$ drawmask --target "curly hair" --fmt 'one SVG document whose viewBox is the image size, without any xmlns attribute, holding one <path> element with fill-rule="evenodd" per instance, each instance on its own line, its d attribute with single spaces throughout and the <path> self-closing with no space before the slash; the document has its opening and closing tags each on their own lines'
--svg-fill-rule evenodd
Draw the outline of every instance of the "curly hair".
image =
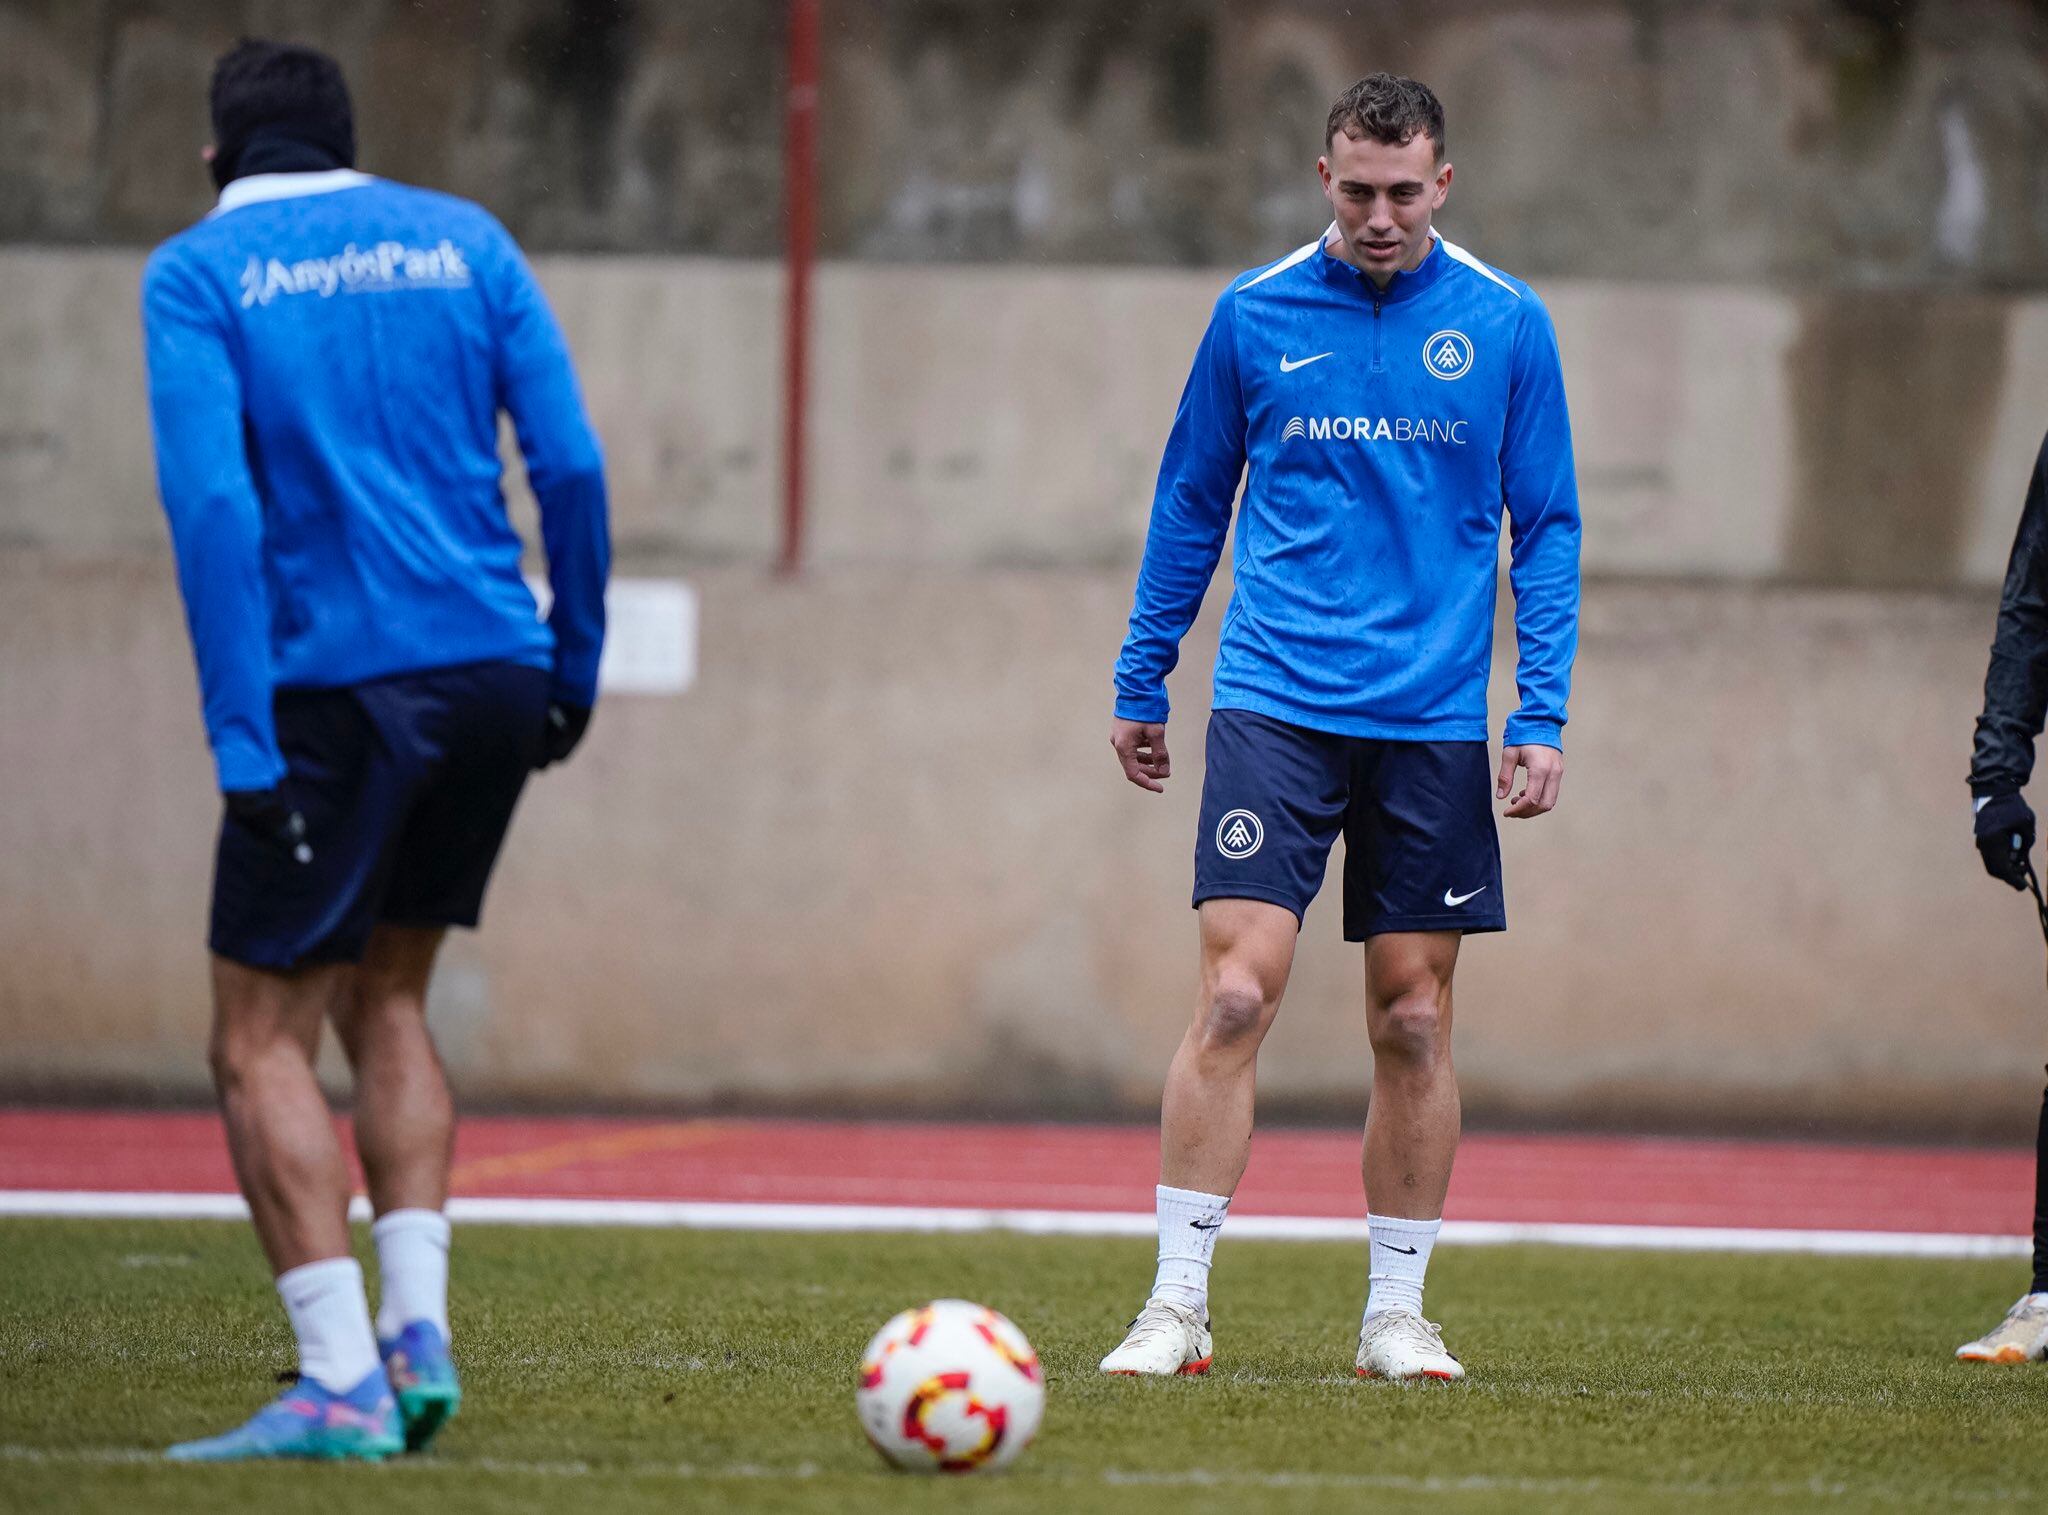
<svg viewBox="0 0 2048 1515">
<path fill-rule="evenodd" d="M 1353 140 L 1369 139 L 1391 145 L 1405 145 L 1420 133 L 1432 141 L 1437 163 L 1443 160 L 1446 149 L 1444 111 L 1440 101 L 1429 87 L 1415 80 L 1380 72 L 1365 77 L 1349 88 L 1333 105 L 1327 118 L 1325 141 L 1326 148 L 1340 131 Z"/>
</svg>

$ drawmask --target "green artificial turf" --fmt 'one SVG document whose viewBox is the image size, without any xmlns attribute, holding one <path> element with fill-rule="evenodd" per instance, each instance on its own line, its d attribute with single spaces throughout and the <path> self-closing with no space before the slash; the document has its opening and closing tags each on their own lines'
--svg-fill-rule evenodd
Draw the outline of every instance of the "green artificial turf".
<svg viewBox="0 0 2048 1515">
<path fill-rule="evenodd" d="M 166 1466 L 153 1453 L 173 1440 L 222 1430 L 256 1409 L 294 1359 L 284 1322 L 247 1227 L 220 1222 L 0 1222 L 0 1509 L 51 1510 L 673 1511 L 1186 1510 L 1728 1511 L 1944 1509 L 2048 1503 L 2048 1367 L 1970 1367 L 1951 1360 L 1953 1345 L 1990 1327 L 2024 1282 L 2018 1263 L 1661 1254 L 1534 1248 L 1443 1248 L 1432 1266 L 1429 1306 L 1473 1375 L 1465 1385 L 1408 1388 L 1359 1381 L 1351 1374 L 1363 1255 L 1349 1246 L 1223 1241 L 1214 1288 L 1217 1368 L 1206 1380 L 1105 1380 L 1093 1372 L 1150 1280 L 1149 1242 L 1001 1236 L 841 1236 L 466 1227 L 457 1231 L 455 1339 L 466 1387 L 463 1413 L 429 1454 L 379 1466 Z M 1048 1413 L 1038 1441 L 1011 1472 L 959 1481 L 888 1472 L 863 1441 L 851 1408 L 856 1362 L 869 1334 L 900 1307 L 940 1294 L 975 1298 L 1009 1313 L 1035 1341 L 1049 1371 Z"/>
</svg>

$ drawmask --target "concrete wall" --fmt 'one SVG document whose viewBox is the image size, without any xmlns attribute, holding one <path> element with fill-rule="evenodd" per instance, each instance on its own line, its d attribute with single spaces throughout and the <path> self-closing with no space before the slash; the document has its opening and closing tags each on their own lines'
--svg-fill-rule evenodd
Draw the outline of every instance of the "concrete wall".
<svg viewBox="0 0 2048 1515">
<path fill-rule="evenodd" d="M 1789 294 L 1703 285 L 1642 286 L 1559 280 L 1541 284 L 1563 344 L 1585 510 L 1588 572 L 1863 586 L 1950 587 L 1993 583 L 2001 576 L 2023 485 L 2048 423 L 2048 299 L 1966 294 Z M 811 561 L 820 568 L 956 569 L 1131 565 L 1141 545 L 1159 451 L 1196 340 L 1225 272 L 831 265 L 818 279 Z M 557 257 L 539 264 L 573 344 L 607 449 L 621 554 L 653 564 L 767 563 L 775 550 L 780 459 L 780 283 L 776 266 L 725 260 Z M 140 253 L 0 247 L 0 545 L 87 556 L 161 550 L 134 312 Z"/>
<path fill-rule="evenodd" d="M 484 932 L 454 942 L 435 990 L 434 1019 L 468 1098 L 1143 1113 L 1192 1000 L 1194 929 L 1187 903 L 1199 786 L 1202 679 L 1215 617 L 1207 616 L 1177 682 L 1176 779 L 1163 799 L 1124 786 L 1104 746 L 1103 669 L 1118 639 L 1128 583 L 1120 570 L 829 572 L 793 588 L 732 567 L 695 575 L 705 606 L 702 683 L 683 699 L 610 699 L 577 761 L 535 781 L 504 861 Z M 1980 876 L 1959 782 L 1990 612 L 1986 598 L 1604 583 L 1590 592 L 1564 803 L 1552 818 L 1504 825 L 1512 932 L 1470 943 L 1461 972 L 1459 1058 L 1474 1115 L 1979 1133 L 2017 1130 L 2038 1091 L 2043 984 L 2030 907 Z M 0 671 L 12 716 L 0 728 L 11 802 L 0 810 L 0 1064 L 6 1086 L 195 1093 L 203 1087 L 204 905 L 214 807 L 167 564 L 75 565 L 20 552 L 0 557 Z M 1341 944 L 1334 896 L 1313 909 L 1281 1026 L 1261 1067 L 1266 1108 L 1327 1114 L 1358 1109 L 1366 1072 L 1356 949 Z"/>
<path fill-rule="evenodd" d="M 1123 786 L 1104 747 L 1108 684 L 1159 442 L 1218 273 L 830 267 L 821 283 L 815 570 L 795 585 L 772 581 L 775 274 L 767 265 L 557 257 L 540 268 L 569 328 L 613 465 L 623 569 L 686 574 L 703 592 L 702 680 L 681 698 L 610 698 L 578 760 L 534 784 L 482 932 L 450 947 L 434 1013 L 471 1098 L 1144 1112 L 1192 996 L 1191 864 L 1202 714 L 1221 585 L 1175 679 L 1177 779 L 1163 800 Z M 1870 303 L 1716 288 L 1545 284 L 1564 339 L 1585 477 L 1591 567 L 1564 808 L 1548 820 L 1505 826 L 1512 933 L 1471 943 L 1460 981 L 1460 1059 L 1475 1115 L 1974 1132 L 2016 1130 L 2032 1111 L 2043 985 L 2029 908 L 1977 871 L 1962 782 L 2001 563 L 2048 394 L 2048 313 L 2039 302 L 1961 297 L 1928 308 L 1907 362 L 1875 340 Z M 132 312 L 137 254 L 0 251 L 0 774 L 0 1087 L 196 1093 L 203 1085 L 204 899 L 214 807 L 182 626 L 151 488 Z M 1357 962 L 1328 899 L 1313 911 L 1283 1025 L 1261 1069 L 1269 1109 L 1356 1110 L 1365 1070 Z M 1503 626 L 1494 709 L 1505 709 L 1512 649 Z M 1871 423 L 1830 420 L 1830 393 Z"/>
<path fill-rule="evenodd" d="M 826 7 L 820 208 L 828 256 L 1247 267 L 1294 245 L 1320 204 L 1312 168 L 1329 102 L 1357 77 L 1380 67 L 1428 79 L 1446 100 L 1462 230 L 1491 259 L 1526 276 L 2002 287 L 2048 279 L 2048 15 L 2026 0 L 1373 0 L 1034 0 L 868 0 Z M 198 161 L 210 61 L 241 32 L 297 37 L 331 49 L 354 80 L 365 165 L 482 199 L 537 248 L 771 256 L 779 243 L 782 4 L 765 0 L 351 0 L 0 0 L 0 240 L 150 242 L 198 215 L 211 194 Z"/>
</svg>

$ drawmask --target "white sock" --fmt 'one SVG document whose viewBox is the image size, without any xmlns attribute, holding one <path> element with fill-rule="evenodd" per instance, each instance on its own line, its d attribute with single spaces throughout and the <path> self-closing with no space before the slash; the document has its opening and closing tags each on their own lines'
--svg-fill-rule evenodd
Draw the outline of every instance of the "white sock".
<svg viewBox="0 0 2048 1515">
<path fill-rule="evenodd" d="M 450 1224 L 439 1210 L 402 1209 L 389 1212 L 373 1222 L 372 1231 L 380 1267 L 380 1297 L 376 1330 L 382 1340 L 394 1340 L 407 1325 L 423 1319 L 436 1325 L 445 1340 L 449 1337 L 447 1290 Z"/>
<path fill-rule="evenodd" d="M 1216 1239 L 1228 1211 L 1229 1197 L 1159 1185 L 1155 1191 L 1159 1236 L 1158 1269 L 1151 1295 L 1206 1313 L 1209 1276 Z"/>
<path fill-rule="evenodd" d="M 1370 1239 L 1370 1282 L 1365 1319 L 1388 1309 L 1406 1310 L 1420 1317 L 1425 1270 L 1442 1224 L 1441 1219 L 1421 1220 L 1367 1215 Z"/>
<path fill-rule="evenodd" d="M 280 1274 L 275 1281 L 298 1343 L 300 1376 L 336 1393 L 347 1393 L 378 1367 L 380 1361 L 372 1331 L 362 1270 L 352 1256 L 307 1263 Z"/>
</svg>

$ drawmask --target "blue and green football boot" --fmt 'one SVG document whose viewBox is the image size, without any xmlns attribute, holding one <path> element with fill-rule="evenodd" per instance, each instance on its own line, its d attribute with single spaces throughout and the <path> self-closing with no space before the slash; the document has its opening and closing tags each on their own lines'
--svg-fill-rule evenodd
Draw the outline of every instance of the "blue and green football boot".
<svg viewBox="0 0 2048 1515">
<path fill-rule="evenodd" d="M 445 1335 L 431 1321 L 417 1320 L 405 1326 L 395 1340 L 379 1340 L 379 1350 L 394 1391 L 408 1452 L 423 1450 L 445 1423 L 454 1417 L 462 1400 L 460 1386 Z"/>
<path fill-rule="evenodd" d="M 170 1460 L 214 1462 L 271 1459 L 353 1460 L 378 1461 L 405 1450 L 405 1441 L 399 1413 L 385 1369 L 378 1367 L 345 1394 L 338 1394 L 307 1378 L 300 1381 L 241 1426 L 222 1435 L 175 1445 L 165 1454 Z"/>
</svg>

